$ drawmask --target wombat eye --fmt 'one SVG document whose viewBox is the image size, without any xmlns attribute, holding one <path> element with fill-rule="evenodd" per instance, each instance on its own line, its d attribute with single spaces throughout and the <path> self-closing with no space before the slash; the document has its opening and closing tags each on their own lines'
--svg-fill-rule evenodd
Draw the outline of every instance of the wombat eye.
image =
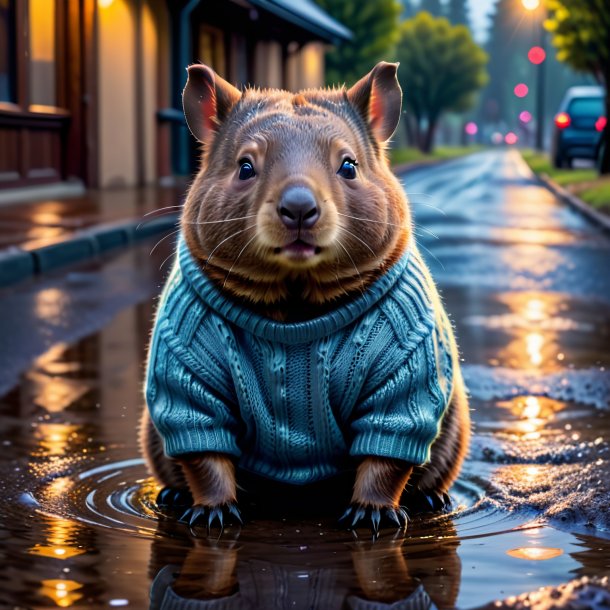
<svg viewBox="0 0 610 610">
<path fill-rule="evenodd" d="M 242 180 L 247 180 L 254 177 L 256 175 L 252 164 L 248 159 L 240 159 L 239 164 L 240 164 L 239 179 Z"/>
<path fill-rule="evenodd" d="M 349 158 L 345 158 L 342 163 L 337 173 L 337 174 L 346 179 L 356 179 L 356 170 L 357 162 Z"/>
</svg>

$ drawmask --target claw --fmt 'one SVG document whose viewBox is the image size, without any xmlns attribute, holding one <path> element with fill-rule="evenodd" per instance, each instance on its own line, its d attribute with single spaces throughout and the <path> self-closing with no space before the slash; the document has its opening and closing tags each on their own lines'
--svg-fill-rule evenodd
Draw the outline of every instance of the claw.
<svg viewBox="0 0 610 610">
<path fill-rule="evenodd" d="M 399 507 L 397 512 L 400 517 L 399 522 L 400 520 L 400 525 L 398 526 L 402 529 L 404 529 L 407 527 L 408 523 L 408 513 L 401 507 Z"/>
<path fill-rule="evenodd" d="M 222 510 L 217 507 L 211 509 L 209 514 L 208 521 L 208 534 L 211 529 L 214 521 L 216 518 L 219 522 L 221 533 L 223 529 L 223 517 Z"/>
<path fill-rule="evenodd" d="M 191 528 L 200 525 L 205 525 L 209 536 L 209 533 L 217 520 L 221 535 L 224 530 L 225 520 L 232 516 L 241 526 L 243 522 L 237 506 L 233 504 L 222 504 L 224 505 L 212 506 L 194 505 L 185 511 L 179 519 L 179 521 L 187 524 Z"/>
<path fill-rule="evenodd" d="M 366 513 L 366 511 L 364 507 L 359 506 L 356 511 L 352 521 L 352 527 L 355 527 L 357 523 L 363 519 Z"/>
<path fill-rule="evenodd" d="M 375 536 L 379 533 L 379 529 L 381 518 L 380 510 L 377 508 L 371 509 L 371 522 L 373 533 Z"/>
<path fill-rule="evenodd" d="M 192 497 L 190 492 L 186 489 L 168 487 L 164 487 L 158 494 L 156 499 L 156 503 L 159 508 L 183 508 L 192 505 Z"/>
<path fill-rule="evenodd" d="M 358 504 L 351 504 L 340 518 L 339 523 L 343 525 L 353 532 L 358 526 L 363 527 L 370 527 L 374 539 L 378 538 L 380 529 L 385 525 L 390 524 L 400 530 L 406 528 L 408 521 L 407 514 L 403 508 L 383 507 L 379 508 L 370 506 L 365 506 Z"/>
<path fill-rule="evenodd" d="M 233 504 L 229 504 L 228 507 L 229 512 L 236 518 L 240 525 L 243 525 L 243 521 L 240 513 L 237 507 Z"/>
<path fill-rule="evenodd" d="M 385 516 L 391 521 L 396 524 L 397 527 L 400 528 L 402 527 L 402 523 L 399 519 L 395 509 L 391 508 L 385 511 Z"/>
</svg>

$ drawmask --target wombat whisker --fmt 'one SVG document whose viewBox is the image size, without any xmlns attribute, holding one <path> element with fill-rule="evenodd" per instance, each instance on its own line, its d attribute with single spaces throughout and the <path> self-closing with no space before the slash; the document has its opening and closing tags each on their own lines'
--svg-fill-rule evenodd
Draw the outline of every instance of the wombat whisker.
<svg viewBox="0 0 610 610">
<path fill-rule="evenodd" d="M 145 214 L 143 214 L 143 217 L 149 216 L 149 215 L 157 213 L 164 210 L 174 209 L 178 208 L 182 208 L 184 206 L 181 204 L 179 205 L 167 206 L 153 210 Z"/>
<path fill-rule="evenodd" d="M 427 193 L 421 192 L 411 192 L 407 191 L 407 195 L 408 197 L 416 195 L 419 196 L 427 197 L 432 199 L 436 197 L 435 196 Z"/>
<path fill-rule="evenodd" d="M 387 222 L 383 221 L 379 221 L 365 218 L 357 217 L 337 212 L 338 215 L 342 216 L 361 221 L 373 223 L 378 224 L 384 224 L 389 226 L 393 226 L 397 227 L 402 228 L 403 225 Z"/>
<path fill-rule="evenodd" d="M 174 248 L 172 252 L 163 260 L 159 267 L 159 271 L 161 271 L 162 268 L 165 263 L 171 258 L 176 255 L 176 249 Z"/>
<path fill-rule="evenodd" d="M 443 270 L 444 271 L 446 271 L 444 265 L 438 257 L 429 249 L 421 243 L 419 241 L 415 240 L 417 244 L 418 247 L 423 249 L 427 252 L 436 260 Z"/>
<path fill-rule="evenodd" d="M 337 263 L 335 266 L 335 277 L 338 285 L 342 293 L 349 297 L 350 296 L 348 291 L 344 288 L 339 278 L 338 271 L 339 264 L 340 262 L 337 254 L 335 257 L 336 264 Z"/>
<path fill-rule="evenodd" d="M 151 250 L 149 255 L 152 255 L 153 253 L 160 244 L 167 239 L 175 234 L 180 232 L 180 228 L 177 229 L 169 233 L 163 237 L 155 244 Z"/>
<path fill-rule="evenodd" d="M 352 257 L 349 252 L 345 247 L 343 243 L 337 238 L 337 242 L 345 252 L 350 260 L 358 276 L 360 281 L 360 285 L 359 290 L 362 296 L 364 296 L 363 285 L 364 287 L 364 282 L 360 273 Z"/>
<path fill-rule="evenodd" d="M 370 246 L 359 237 L 355 234 L 344 227 L 340 225 L 339 226 L 340 230 L 341 230 L 346 233 L 347 233 L 355 238 L 365 246 L 372 254 L 375 258 L 376 254 L 375 253 Z"/>
<path fill-rule="evenodd" d="M 184 222 L 184 224 L 195 225 L 202 225 L 215 224 L 234 221 L 252 218 L 256 217 L 256 214 L 240 217 L 230 218 L 222 220 L 213 221 L 193 222 Z"/>
<path fill-rule="evenodd" d="M 241 256 L 246 249 L 258 235 L 258 232 L 255 232 L 254 236 L 247 241 L 238 254 L 230 268 L 223 282 L 223 289 L 224 289 L 227 281 L 233 269 Z"/>
<path fill-rule="evenodd" d="M 436 239 L 439 239 L 439 236 L 430 230 L 425 227 L 421 226 L 418 226 L 417 228 L 423 231 Z M 414 232 L 417 234 L 417 231 Z"/>
<path fill-rule="evenodd" d="M 171 212 L 166 212 L 162 214 L 159 214 L 158 216 L 143 220 L 137 225 L 136 230 L 137 231 L 139 230 L 141 226 L 142 226 L 148 222 L 152 222 L 153 221 L 157 218 L 164 215 L 169 215 L 170 213 Z M 176 226 L 180 223 L 180 220 L 173 224 Z"/>
<path fill-rule="evenodd" d="M 446 212 L 442 209 L 436 206 L 422 202 L 412 201 L 410 199 L 410 203 L 414 205 L 423 206 L 439 212 L 440 213 L 444 216 L 447 216 Z"/>
<path fill-rule="evenodd" d="M 258 225 L 251 225 L 232 234 L 223 240 L 215 246 L 208 256 L 205 264 L 203 268 L 204 272 L 212 258 L 215 252 L 220 246 L 233 237 L 234 237 L 249 229 L 254 228 Z"/>
</svg>

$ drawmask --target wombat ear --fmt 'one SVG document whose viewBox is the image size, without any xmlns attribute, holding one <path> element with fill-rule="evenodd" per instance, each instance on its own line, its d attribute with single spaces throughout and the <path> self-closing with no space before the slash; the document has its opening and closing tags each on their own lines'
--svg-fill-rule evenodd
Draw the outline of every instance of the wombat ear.
<svg viewBox="0 0 610 610">
<path fill-rule="evenodd" d="M 396 76 L 399 63 L 380 62 L 366 75 L 362 78 L 347 91 L 348 98 L 368 123 L 376 139 L 381 142 L 387 141 L 395 131 L 400 119 L 402 100 L 402 92 Z"/>
<path fill-rule="evenodd" d="M 203 64 L 196 64 L 188 67 L 188 79 L 182 95 L 183 107 L 188 127 L 195 138 L 202 142 L 208 141 L 210 137 L 241 97 L 241 92 L 236 88 L 216 74 L 212 69 Z"/>
</svg>

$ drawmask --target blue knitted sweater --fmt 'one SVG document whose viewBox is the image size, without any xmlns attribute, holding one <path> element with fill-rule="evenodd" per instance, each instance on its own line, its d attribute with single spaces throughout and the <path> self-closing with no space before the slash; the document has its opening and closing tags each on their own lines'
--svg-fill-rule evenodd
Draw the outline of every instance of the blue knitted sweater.
<svg viewBox="0 0 610 610">
<path fill-rule="evenodd" d="M 444 315 L 432 307 L 435 291 L 417 251 L 413 247 L 362 295 L 320 317 L 297 323 L 281 323 L 258 315 L 221 293 L 193 259 L 184 241 L 180 240 L 178 258 L 161 297 L 149 352 L 146 397 L 153 421 L 162 438 L 167 456 L 210 451 L 234 455 L 241 468 L 284 483 L 304 484 L 327 478 L 353 466 L 354 456 L 386 456 L 422 465 L 427 459 L 452 391 L 451 329 Z"/>
</svg>

